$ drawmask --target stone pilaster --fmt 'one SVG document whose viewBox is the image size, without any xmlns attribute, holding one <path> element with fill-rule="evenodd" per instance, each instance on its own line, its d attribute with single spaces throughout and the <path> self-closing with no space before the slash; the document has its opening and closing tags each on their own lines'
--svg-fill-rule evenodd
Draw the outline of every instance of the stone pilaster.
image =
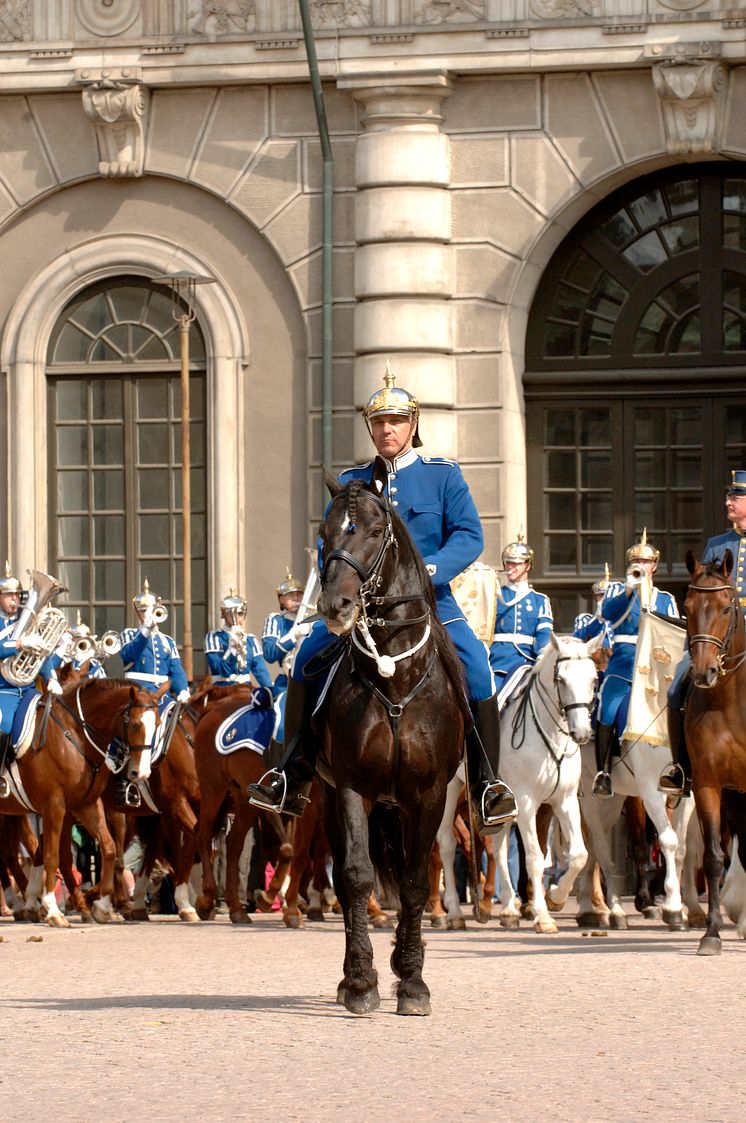
<svg viewBox="0 0 746 1123">
<path fill-rule="evenodd" d="M 425 415 L 422 433 L 428 452 L 453 456 L 457 453 L 452 313 L 453 277 L 449 183 L 449 137 L 441 131 L 443 99 L 450 93 L 450 82 L 443 72 L 397 75 L 395 82 L 384 85 L 378 78 L 341 79 L 340 87 L 351 91 L 363 109 L 362 130 L 356 143 L 356 228 L 355 281 L 355 404 L 360 407 L 382 383 L 386 360 L 390 360 L 398 382 L 420 399 Z M 370 455 L 370 441 L 361 423 L 356 433 L 355 452 L 360 459 Z"/>
</svg>

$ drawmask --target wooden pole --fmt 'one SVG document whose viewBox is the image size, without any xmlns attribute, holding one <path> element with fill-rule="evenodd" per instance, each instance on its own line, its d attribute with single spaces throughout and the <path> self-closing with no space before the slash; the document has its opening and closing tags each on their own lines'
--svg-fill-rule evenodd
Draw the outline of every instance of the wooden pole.
<svg viewBox="0 0 746 1123">
<path fill-rule="evenodd" d="M 181 438 L 182 522 L 183 585 L 183 663 L 187 679 L 191 683 L 193 676 L 192 605 L 191 535 L 190 425 L 189 372 L 189 332 L 191 317 L 187 314 L 182 314 L 179 319 L 181 374 Z"/>
</svg>

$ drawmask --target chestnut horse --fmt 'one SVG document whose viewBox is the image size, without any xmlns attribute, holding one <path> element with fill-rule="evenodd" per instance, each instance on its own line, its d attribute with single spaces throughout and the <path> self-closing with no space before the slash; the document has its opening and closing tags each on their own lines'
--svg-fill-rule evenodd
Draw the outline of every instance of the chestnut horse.
<svg viewBox="0 0 746 1123">
<path fill-rule="evenodd" d="M 357 480 L 343 486 L 327 473 L 326 480 L 332 499 L 320 532 L 323 556 L 322 590 L 317 609 L 339 641 L 341 662 L 331 682 L 319 720 L 321 747 L 315 770 L 321 784 L 328 838 L 334 861 L 335 889 L 344 914 L 346 945 L 343 977 L 336 997 L 351 1013 L 366 1014 L 380 1005 L 367 919 L 375 866 L 388 896 L 397 895 L 402 905 L 390 964 L 397 977 L 397 1014 L 425 1015 L 430 1013 L 429 991 L 422 977 L 424 953 L 421 931 L 423 910 L 428 897 L 428 860 L 444 811 L 447 786 L 459 763 L 468 715 L 462 669 L 449 635 L 437 618 L 434 591 L 424 563 L 394 507 L 381 495 L 385 482 L 375 469 L 371 486 Z"/>
<path fill-rule="evenodd" d="M 215 700 L 200 721 L 195 734 L 195 761 L 202 797 L 196 833 L 197 848 L 202 867 L 202 891 L 196 901 L 196 912 L 202 920 L 209 920 L 214 914 L 217 891 L 212 859 L 212 842 L 230 811 L 235 817 L 226 838 L 226 898 L 231 922 L 235 924 L 251 924 L 245 909 L 245 894 L 239 884 L 239 863 L 248 831 L 256 824 L 260 812 L 246 800 L 246 786 L 259 780 L 267 769 L 263 756 L 249 748 L 241 748 L 226 755 L 218 753 L 214 742 L 220 726 L 237 710 L 250 704 L 252 694 L 251 687 L 237 686 L 214 691 Z M 269 891 L 273 899 L 287 876 L 293 848 L 287 840 L 279 815 L 261 813 L 274 821 L 275 833 L 280 835 L 279 858 Z"/>
<path fill-rule="evenodd" d="M 0 814 L 23 817 L 31 809 L 43 818 L 43 866 L 33 868 L 27 892 L 30 907 L 40 891 L 48 925 L 59 927 L 70 926 L 56 904 L 54 889 L 60 858 L 60 843 L 65 822 L 79 821 L 100 844 L 102 859 L 102 897 L 94 909 L 94 919 L 104 923 L 112 918 L 111 897 L 114 885 L 114 844 L 106 824 L 101 796 L 110 774 L 104 763 L 109 744 L 117 739 L 127 752 L 126 773 L 133 780 L 148 772 L 150 750 L 158 719 L 156 696 L 120 680 L 91 679 L 52 701 L 41 744 L 35 744 L 35 734 L 20 747 L 9 774 L 11 794 L 0 801 Z M 44 720 L 37 710 L 36 725 Z"/>
<path fill-rule="evenodd" d="M 721 951 L 720 879 L 724 863 L 721 845 L 721 802 L 740 854 L 746 854 L 746 673 L 746 629 L 736 590 L 731 580 L 733 557 L 727 549 L 721 563 L 701 564 L 689 550 L 686 560 L 691 579 L 685 604 L 691 661 L 690 674 L 693 685 L 685 711 L 685 736 L 691 760 L 693 794 L 704 838 L 704 869 L 708 900 L 707 928 L 698 945 L 698 955 L 718 955 Z M 740 901 L 729 901 L 729 914 L 737 919 L 739 935 L 743 934 L 746 901 L 741 874 Z M 733 865 L 740 871 L 740 863 L 736 857 Z"/>
</svg>

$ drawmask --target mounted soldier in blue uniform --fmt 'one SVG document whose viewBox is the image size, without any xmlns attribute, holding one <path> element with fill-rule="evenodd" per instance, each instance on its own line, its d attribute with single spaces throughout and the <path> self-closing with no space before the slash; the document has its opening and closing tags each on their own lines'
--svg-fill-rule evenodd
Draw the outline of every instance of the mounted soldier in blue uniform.
<svg viewBox="0 0 746 1123">
<path fill-rule="evenodd" d="M 77 610 L 76 624 L 69 628 L 55 655 L 58 670 L 70 666 L 78 674 L 86 668 L 85 678 L 106 678 L 106 672 L 97 652 L 96 637 L 92 636 L 90 627 L 81 620 L 81 611 Z M 116 636 L 116 648 L 110 643 L 112 649 L 107 652 L 112 655 L 121 648 L 117 634 L 110 631 L 106 636 Z"/>
<path fill-rule="evenodd" d="M 674 596 L 653 586 L 653 577 L 658 565 L 660 551 L 647 541 L 645 528 L 641 539 L 626 551 L 627 573 L 624 583 L 614 581 L 608 587 L 601 605 L 601 617 L 609 623 L 613 632 L 613 647 L 600 692 L 595 735 L 596 762 L 597 772 L 593 784 L 592 794 L 604 798 L 612 797 L 613 791 L 610 769 L 611 756 L 618 749 L 626 726 L 641 612 L 647 609 L 662 615 L 679 617 Z"/>
<path fill-rule="evenodd" d="M 506 580 L 498 589 L 496 616 L 489 659 L 496 682 L 499 706 L 501 710 L 527 672 L 550 641 L 553 630 L 553 617 L 549 597 L 538 592 L 529 584 L 528 577 L 533 564 L 534 552 L 523 539 L 523 535 L 519 532 L 517 540 L 507 545 L 502 552 L 502 562 Z"/>
<path fill-rule="evenodd" d="M 281 669 L 274 682 L 275 706 L 279 716 L 274 738 L 281 743 L 284 737 L 284 714 L 286 694 L 288 686 L 288 673 L 295 651 L 311 630 L 311 624 L 296 620 L 303 598 L 304 588 L 293 576 L 288 567 L 285 579 L 276 588 L 280 612 L 269 613 L 264 625 L 262 637 L 262 649 L 266 665 L 278 664 Z"/>
<path fill-rule="evenodd" d="M 222 622 L 221 628 L 208 632 L 205 638 L 205 656 L 213 682 L 218 685 L 234 685 L 251 684 L 252 674 L 259 685 L 272 689 L 272 681 L 256 636 L 245 631 L 246 600 L 232 588 L 220 603 Z"/>
<path fill-rule="evenodd" d="M 605 567 L 605 576 L 594 582 L 591 587 L 591 593 L 596 606 L 595 613 L 586 612 L 578 614 L 575 619 L 572 636 L 586 642 L 605 632 L 601 647 L 594 650 L 591 656 L 598 668 L 599 682 L 599 688 L 613 648 L 613 630 L 609 622 L 604 619 L 601 613 L 601 606 L 606 592 L 613 580 L 607 563 Z"/>
<path fill-rule="evenodd" d="M 473 799 L 481 832 L 497 830 L 501 824 L 516 817 L 515 799 L 506 785 L 497 779 L 499 756 L 499 719 L 494 680 L 485 648 L 470 629 L 451 592 L 450 582 L 479 556 L 483 547 L 482 527 L 472 498 L 458 464 L 446 459 L 420 456 L 416 449 L 422 445 L 418 432 L 419 402 L 406 390 L 396 386 L 388 365 L 383 388 L 372 395 L 362 412 L 379 458 L 344 472 L 339 479 L 343 485 L 356 480 L 371 481 L 376 463 L 385 470 L 385 495 L 402 519 L 421 554 L 433 582 L 439 619 L 447 628 L 463 664 L 475 726 L 467 741 L 467 755 Z M 331 637 L 324 623 L 318 623 L 301 645 L 293 668 L 286 703 L 284 756 L 277 769 L 266 774 L 261 783 L 248 786 L 251 802 L 266 809 L 301 815 L 314 770 L 317 749 L 310 722 L 318 691 L 304 682 L 304 670 L 311 658 L 327 646 Z"/>
<path fill-rule="evenodd" d="M 125 667 L 125 677 L 155 694 L 167 681 L 171 683 L 170 690 L 180 703 L 188 703 L 190 696 L 188 681 L 174 638 L 160 632 L 159 626 L 169 616 L 161 597 L 152 593 L 146 577 L 142 592 L 133 597 L 132 602 L 139 621 L 139 628 L 126 628 L 121 634 L 121 648 L 120 655 Z M 166 696 L 161 702 L 162 709 L 170 702 Z"/>
<path fill-rule="evenodd" d="M 730 551 L 733 559 L 731 576 L 742 612 L 746 613 L 746 470 L 732 470 L 725 498 L 726 515 L 731 524 L 729 530 L 708 540 L 701 558 L 702 565 L 712 562 L 722 563 L 726 549 Z M 689 677 L 690 656 L 688 651 L 679 665 L 668 695 L 669 713 L 669 733 L 673 764 L 662 773 L 659 782 L 659 789 L 667 795 L 678 796 L 688 795 L 691 789 L 690 780 L 690 765 L 684 737 L 684 718 L 686 703 L 691 685 Z"/>
</svg>

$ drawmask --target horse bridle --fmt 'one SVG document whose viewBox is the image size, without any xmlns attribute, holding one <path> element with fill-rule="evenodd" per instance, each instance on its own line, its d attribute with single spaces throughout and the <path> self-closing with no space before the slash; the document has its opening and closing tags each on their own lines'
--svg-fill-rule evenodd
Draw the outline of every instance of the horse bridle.
<svg viewBox="0 0 746 1123">
<path fill-rule="evenodd" d="M 343 549 L 332 550 L 324 559 L 324 568 L 320 578 L 321 588 L 325 586 L 330 563 L 336 560 L 346 563 L 356 571 L 361 579 L 359 594 L 363 600 L 373 588 L 381 587 L 381 571 L 388 549 L 395 545 L 395 540 L 390 505 L 381 498 L 368 490 L 362 490 L 357 493 L 356 499 L 364 495 L 373 501 L 385 515 L 386 525 L 380 547 L 372 564 L 366 569 L 358 559 L 348 551 Z M 349 497 L 343 491 L 333 498 L 331 506 L 340 499 Z M 356 523 L 352 520 L 346 533 L 355 533 Z"/>
<path fill-rule="evenodd" d="M 729 619 L 725 635 L 722 639 L 709 633 L 698 633 L 688 638 L 690 647 L 696 643 L 708 643 L 713 645 L 719 650 L 716 659 L 719 677 L 724 677 L 736 669 L 746 657 L 746 653 L 740 657 L 740 661 L 728 670 L 725 666 L 725 661 L 728 657 L 728 650 L 735 630 L 737 606 L 735 587 L 730 583 L 706 587 L 689 584 L 687 590 L 697 593 L 713 593 L 727 590 L 730 594 L 730 603 L 728 607 Z"/>
<path fill-rule="evenodd" d="M 108 744 L 102 749 L 89 734 L 89 730 L 99 738 L 106 739 L 107 734 L 93 726 L 85 717 L 82 706 L 81 692 L 85 684 L 81 684 L 75 692 L 77 716 L 85 737 L 88 742 L 97 752 L 107 754 Z M 127 752 L 131 751 L 128 736 L 128 732 L 131 716 L 131 711 L 135 706 L 141 710 L 158 710 L 158 702 L 146 703 L 136 702 L 131 698 L 117 713 L 123 714 L 122 731 L 122 738 L 115 738 L 126 747 Z"/>
</svg>

